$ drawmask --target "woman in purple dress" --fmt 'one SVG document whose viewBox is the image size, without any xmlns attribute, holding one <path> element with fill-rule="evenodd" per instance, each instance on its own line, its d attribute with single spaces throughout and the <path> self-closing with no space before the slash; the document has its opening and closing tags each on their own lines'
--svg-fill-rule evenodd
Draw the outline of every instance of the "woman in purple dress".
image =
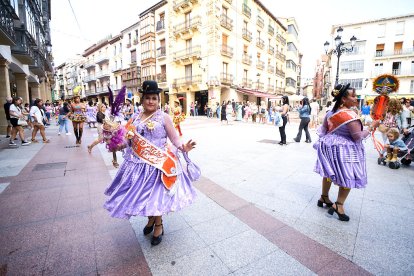
<svg viewBox="0 0 414 276">
<path fill-rule="evenodd" d="M 373 127 L 377 127 L 380 123 L 375 120 L 367 130 L 363 130 L 363 126 L 357 114 L 350 108 L 358 106 L 356 94 L 354 88 L 350 88 L 350 84 L 344 85 L 338 84 L 332 92 L 335 104 L 332 110 L 327 113 L 325 117 L 324 122 L 319 131 L 319 140 L 313 145 L 317 152 L 317 159 L 314 171 L 323 176 L 322 185 L 322 193 L 317 205 L 322 208 L 324 204 L 329 207 L 328 213 L 332 216 L 335 211 L 340 221 L 349 221 L 349 216 L 345 215 L 343 205 L 349 193 L 352 188 L 364 188 L 367 183 L 366 159 L 364 146 L 362 140 L 368 136 Z M 332 182 L 339 186 L 337 201 L 333 204 L 329 198 L 329 192 Z"/>
<path fill-rule="evenodd" d="M 141 92 L 143 93 L 142 102 L 144 110 L 131 118 L 126 126 L 127 130 L 128 145 L 124 153 L 124 161 L 121 166 L 111 185 L 106 189 L 105 194 L 110 196 L 104 206 L 110 213 L 112 217 L 129 219 L 133 215 L 148 216 L 148 222 L 143 231 L 145 236 L 153 232 L 153 236 L 151 240 L 151 245 L 157 245 L 161 242 L 164 231 L 162 223 L 162 215 L 179 210 L 191 204 L 196 197 L 196 192 L 192 185 L 193 176 L 181 164 L 180 160 L 175 157 L 179 155 L 178 148 L 181 152 L 189 162 L 187 153 L 195 147 L 196 143 L 190 140 L 186 144 L 182 143 L 175 129 L 171 118 L 159 108 L 160 100 L 158 85 L 155 81 L 145 81 Z M 176 149 L 171 151 L 167 145 L 167 137 Z"/>
</svg>

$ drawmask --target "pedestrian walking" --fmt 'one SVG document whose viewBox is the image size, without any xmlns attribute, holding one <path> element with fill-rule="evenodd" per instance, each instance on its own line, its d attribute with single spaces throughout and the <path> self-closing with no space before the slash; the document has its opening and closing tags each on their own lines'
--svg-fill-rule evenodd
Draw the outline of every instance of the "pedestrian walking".
<svg viewBox="0 0 414 276">
<path fill-rule="evenodd" d="M 74 132 L 76 140 L 76 144 L 81 144 L 81 142 L 83 131 L 83 127 L 84 123 L 86 120 L 86 105 L 80 101 L 80 97 L 79 92 L 78 90 L 76 94 L 74 90 L 74 95 L 73 102 L 70 106 L 70 110 L 69 117 L 72 121 Z"/>
<path fill-rule="evenodd" d="M 177 211 L 191 204 L 196 197 L 196 192 L 191 183 L 193 179 L 199 177 L 199 169 L 195 175 L 191 169 L 184 169 L 178 156 L 178 150 L 186 157 L 190 164 L 187 154 L 195 147 L 196 143 L 190 140 L 185 144 L 183 144 L 175 129 L 171 118 L 159 108 L 160 100 L 158 85 L 155 81 L 144 81 L 142 92 L 142 103 L 144 108 L 143 112 L 134 116 L 126 125 L 128 142 L 125 150 L 124 161 L 120 167 L 117 174 L 105 193 L 109 198 L 104 205 L 112 217 L 128 219 L 132 216 L 148 216 L 148 222 L 143 230 L 144 236 L 153 233 L 150 244 L 157 245 L 161 242 L 164 231 L 162 216 L 168 213 Z M 167 152 L 168 148 L 166 144 L 168 138 L 177 149 L 173 150 L 174 156 Z"/>
<path fill-rule="evenodd" d="M 182 137 L 182 132 L 181 130 L 180 123 L 184 121 L 185 119 L 185 115 L 182 111 L 181 104 L 180 106 L 180 102 L 178 99 L 174 100 L 173 118 L 174 126 L 178 132 L 180 137 L 181 135 Z"/>
<path fill-rule="evenodd" d="M 9 108 L 10 120 L 10 122 L 12 126 L 11 135 L 9 145 L 12 146 L 17 146 L 14 141 L 18 133 L 21 140 L 21 146 L 25 146 L 30 144 L 30 142 L 26 141 L 24 135 L 23 125 L 27 125 L 25 118 L 25 116 L 23 115 L 21 106 L 22 102 L 22 98 L 20 97 L 14 97 Z"/>
<path fill-rule="evenodd" d="M 307 143 L 311 143 L 311 139 L 310 134 L 308 128 L 310 121 L 311 108 L 307 97 L 304 97 L 301 102 L 301 104 L 298 109 L 300 119 L 301 119 L 297 136 L 293 139 L 296 142 L 300 142 L 302 133 L 303 129 L 304 130 L 306 135 L 306 139 L 305 142 Z"/>
<path fill-rule="evenodd" d="M 86 106 L 86 111 L 87 123 L 90 129 L 93 126 L 91 126 L 92 124 L 95 129 L 96 125 L 96 116 L 97 108 L 94 106 L 92 101 L 90 100 Z"/>
<path fill-rule="evenodd" d="M 322 208 L 324 204 L 329 207 L 328 213 L 331 215 L 336 212 L 340 221 L 349 221 L 349 216 L 345 214 L 343 206 L 352 188 L 364 188 L 367 184 L 366 158 L 364 146 L 362 140 L 368 136 L 373 129 L 379 125 L 379 121 L 374 121 L 368 129 L 364 130 L 360 119 L 357 115 L 351 108 L 357 106 L 358 102 L 355 89 L 350 87 L 350 84 L 344 85 L 339 83 L 332 92 L 335 104 L 332 110 L 328 112 L 324 119 L 319 138 L 314 147 L 317 152 L 317 159 L 314 171 L 323 177 L 322 184 L 322 193 L 317 205 Z M 332 182 L 339 186 L 338 196 L 334 204 L 329 198 L 329 192 Z"/>
<path fill-rule="evenodd" d="M 58 114 L 59 113 L 58 117 L 59 127 L 58 135 L 60 135 L 64 127 L 65 129 L 66 135 L 70 135 L 69 130 L 69 121 L 68 114 L 70 113 L 69 104 L 66 102 L 64 102 L 62 108 L 61 106 L 59 110 Z"/>
<path fill-rule="evenodd" d="M 311 103 L 310 104 L 311 112 L 310 128 L 312 128 L 317 129 L 319 125 L 319 116 L 320 106 L 316 99 L 313 99 Z"/>
<path fill-rule="evenodd" d="M 45 123 L 45 112 L 43 108 L 43 103 L 42 99 L 36 99 L 33 106 L 31 107 L 30 112 L 30 117 L 32 118 L 33 122 L 33 126 L 32 137 L 31 142 L 35 143 L 39 142 L 35 139 L 38 132 L 39 130 L 44 143 L 48 143 L 51 141 L 50 140 L 46 138 L 44 121 Z"/>
<path fill-rule="evenodd" d="M 280 114 L 282 118 L 283 124 L 279 129 L 281 140 L 279 143 L 279 145 L 287 145 L 286 141 L 286 137 L 285 128 L 288 120 L 289 110 L 289 100 L 287 96 L 283 96 L 282 99 L 282 105 Z"/>
<path fill-rule="evenodd" d="M 102 126 L 104 122 L 105 117 L 106 105 L 101 103 L 99 104 L 98 105 L 98 111 L 96 115 L 97 127 L 98 136 L 97 139 L 94 140 L 91 145 L 88 145 L 88 152 L 91 153 L 93 148 L 93 147 L 102 142 L 103 142 L 103 131 Z"/>
<path fill-rule="evenodd" d="M 4 105 L 5 114 L 7 122 L 6 138 L 10 138 L 11 133 L 13 125 L 11 124 L 10 119 L 10 112 L 9 114 L 10 107 L 12 104 L 13 98 L 11 97 L 6 97 L 6 101 Z"/>
</svg>

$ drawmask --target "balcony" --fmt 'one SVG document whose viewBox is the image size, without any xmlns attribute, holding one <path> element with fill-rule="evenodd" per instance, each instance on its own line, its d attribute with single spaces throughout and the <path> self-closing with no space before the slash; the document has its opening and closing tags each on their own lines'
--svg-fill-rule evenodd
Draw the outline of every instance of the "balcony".
<svg viewBox="0 0 414 276">
<path fill-rule="evenodd" d="M 220 22 L 221 26 L 225 28 L 230 31 L 233 29 L 233 20 L 229 18 L 226 14 L 221 14 Z"/>
<path fill-rule="evenodd" d="M 109 56 L 105 54 L 103 55 L 102 55 L 96 58 L 95 60 L 96 64 L 100 64 L 99 65 L 104 63 L 109 62 Z"/>
<path fill-rule="evenodd" d="M 252 61 L 252 57 L 251 55 L 243 54 L 242 58 L 242 62 L 247 65 L 251 65 Z"/>
<path fill-rule="evenodd" d="M 86 77 L 85 75 L 84 82 L 85 82 L 87 83 L 96 81 L 96 76 L 94 75 L 87 75 Z"/>
<path fill-rule="evenodd" d="M 270 45 L 269 44 L 268 50 L 268 54 L 272 55 L 273 57 L 274 51 L 274 47 Z"/>
<path fill-rule="evenodd" d="M 257 38 L 256 42 L 256 46 L 260 48 L 261 49 L 265 48 L 264 47 L 264 40 L 259 38 Z"/>
<path fill-rule="evenodd" d="M 272 85 L 268 84 L 267 88 L 267 92 L 274 92 L 274 85 Z"/>
<path fill-rule="evenodd" d="M 228 56 L 226 57 L 232 58 L 233 56 L 233 48 L 227 45 L 224 45 L 224 43 L 221 47 L 221 54 L 224 56 Z"/>
<path fill-rule="evenodd" d="M 275 92 L 275 93 L 279 95 L 283 95 L 285 93 L 285 89 L 281 87 L 276 87 Z"/>
<path fill-rule="evenodd" d="M 166 48 L 164 45 L 163 47 L 159 47 L 157 50 L 157 58 L 160 59 L 165 58 L 166 56 Z"/>
<path fill-rule="evenodd" d="M 14 19 L 19 19 L 15 14 L 14 9 L 9 5 L 6 4 L 1 6 L 0 13 L 0 44 L 13 45 L 15 44 L 16 40 L 16 33 L 14 27 Z M 10 1 L 4 1 L 6 3 Z"/>
<path fill-rule="evenodd" d="M 274 35 L 274 27 L 270 25 L 268 25 L 268 34 L 272 36 Z"/>
<path fill-rule="evenodd" d="M 249 18 L 251 17 L 251 9 L 246 5 L 248 4 L 243 3 L 242 10 L 243 14 Z"/>
<path fill-rule="evenodd" d="M 31 47 L 31 40 L 28 34 L 23 30 L 15 30 L 15 39 L 16 45 L 12 46 L 11 47 L 11 51 L 14 57 L 24 64 L 31 64 L 33 63 L 35 58 L 33 49 Z"/>
<path fill-rule="evenodd" d="M 243 28 L 242 31 L 242 37 L 249 42 L 252 40 L 252 34 L 247 28 Z"/>
<path fill-rule="evenodd" d="M 44 75 L 45 73 L 45 62 L 40 53 L 40 51 L 35 51 L 37 50 L 33 51 L 33 56 L 34 60 L 32 64 L 30 66 L 29 64 L 29 69 L 32 70 L 33 73 L 39 75 Z"/>
<path fill-rule="evenodd" d="M 282 44 L 282 45 L 286 45 L 286 40 L 279 34 L 277 34 L 276 39 L 276 40 Z"/>
<path fill-rule="evenodd" d="M 133 41 L 133 45 L 137 45 L 138 44 L 138 40 L 136 37 Z"/>
<path fill-rule="evenodd" d="M 109 78 L 110 76 L 110 75 L 109 71 L 99 71 L 101 72 L 97 72 L 95 76 L 96 76 L 97 79 Z"/>
<path fill-rule="evenodd" d="M 268 63 L 267 72 L 270 74 L 274 74 L 275 71 L 275 67 L 269 64 Z"/>
<path fill-rule="evenodd" d="M 97 93 L 93 90 L 85 90 L 85 96 L 92 96 L 96 94 Z"/>
<path fill-rule="evenodd" d="M 113 67 L 111 71 L 113 72 L 111 73 L 115 73 L 118 72 L 122 70 L 122 67 L 120 66 L 116 66 L 118 67 Z"/>
<path fill-rule="evenodd" d="M 194 75 L 190 76 L 182 78 L 178 78 L 174 80 L 175 85 L 179 87 L 186 86 L 190 86 L 194 85 L 201 84 L 202 78 L 202 76 L 200 75 Z"/>
<path fill-rule="evenodd" d="M 407 49 L 402 49 L 390 51 L 376 51 L 375 56 L 377 58 L 386 57 L 390 57 L 394 56 L 398 57 L 405 56 L 413 56 L 414 54 L 414 48 L 405 48 Z"/>
<path fill-rule="evenodd" d="M 157 33 L 161 33 L 161 32 L 165 31 L 165 24 L 164 20 L 161 20 L 157 22 L 156 25 L 156 31 Z"/>
<path fill-rule="evenodd" d="M 184 0 L 180 1 L 173 1 L 173 9 L 175 12 L 179 12 L 186 13 L 192 10 L 192 9 L 194 5 L 195 4 L 199 2 L 198 0 Z"/>
<path fill-rule="evenodd" d="M 243 78 L 242 81 L 242 87 L 245 88 L 252 88 L 252 81 L 251 79 Z"/>
<path fill-rule="evenodd" d="M 173 32 L 174 36 L 178 37 L 180 36 L 182 37 L 186 35 L 188 36 L 192 36 L 193 33 L 198 30 L 201 25 L 201 17 L 199 16 L 195 16 L 197 17 L 192 18 L 189 20 L 179 24 L 173 27 Z"/>
<path fill-rule="evenodd" d="M 258 90 L 262 90 L 263 92 L 264 88 L 264 83 L 259 81 L 258 80 L 255 84 L 255 88 Z"/>
<path fill-rule="evenodd" d="M 286 56 L 279 51 L 277 51 L 276 54 L 276 58 L 283 62 L 285 62 L 286 58 Z"/>
<path fill-rule="evenodd" d="M 265 62 L 258 59 L 256 64 L 256 68 L 260 70 L 263 70 L 265 66 Z"/>
<path fill-rule="evenodd" d="M 109 91 L 108 87 L 106 86 L 102 87 L 97 87 L 96 90 L 96 94 L 101 94 L 108 93 Z"/>
<path fill-rule="evenodd" d="M 167 82 L 167 75 L 164 71 L 164 73 L 161 73 L 157 74 L 157 82 L 159 83 L 163 83 Z"/>
<path fill-rule="evenodd" d="M 95 68 L 95 67 L 96 64 L 94 60 L 90 61 L 86 61 L 88 62 L 84 64 L 84 68 L 86 69 Z"/>
<path fill-rule="evenodd" d="M 263 28 L 264 26 L 264 22 L 263 18 L 262 18 L 259 16 L 257 16 L 257 22 L 256 23 L 258 27 Z"/>
<path fill-rule="evenodd" d="M 221 73 L 220 78 L 221 83 L 227 85 L 231 85 L 233 81 L 233 75 L 231 74 L 225 73 Z"/>
<path fill-rule="evenodd" d="M 276 75 L 281 76 L 279 77 L 285 78 L 285 72 L 283 70 L 279 69 L 276 68 Z"/>
<path fill-rule="evenodd" d="M 197 45 L 174 53 L 173 56 L 173 61 L 177 63 L 184 63 L 188 64 L 197 59 L 201 57 L 201 46 L 199 45 Z"/>
</svg>

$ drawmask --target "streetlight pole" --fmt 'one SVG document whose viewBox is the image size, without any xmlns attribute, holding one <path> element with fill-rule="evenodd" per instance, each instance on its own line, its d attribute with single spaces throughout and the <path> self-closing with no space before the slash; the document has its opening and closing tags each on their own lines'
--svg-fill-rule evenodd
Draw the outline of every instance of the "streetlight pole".
<svg viewBox="0 0 414 276">
<path fill-rule="evenodd" d="M 341 55 L 346 52 L 352 52 L 354 48 L 355 43 L 357 39 L 355 36 L 352 36 L 350 40 L 351 44 L 351 48 L 349 48 L 345 47 L 345 45 L 342 41 L 342 35 L 343 29 L 344 28 L 340 27 L 337 30 L 337 35 L 335 39 L 335 47 L 336 48 L 332 49 L 331 55 L 333 54 L 332 53 L 336 55 L 338 60 L 337 63 L 337 69 L 336 73 L 335 86 L 338 84 L 339 80 L 339 63 Z M 329 43 L 330 44 L 327 40 L 324 44 L 325 51 L 328 56 Z"/>
</svg>

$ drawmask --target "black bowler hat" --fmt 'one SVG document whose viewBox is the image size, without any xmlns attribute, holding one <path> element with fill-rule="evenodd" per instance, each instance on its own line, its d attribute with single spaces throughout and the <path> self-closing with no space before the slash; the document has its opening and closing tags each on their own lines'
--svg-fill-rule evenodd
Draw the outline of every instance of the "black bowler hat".
<svg viewBox="0 0 414 276">
<path fill-rule="evenodd" d="M 150 80 L 146 80 L 148 81 L 144 81 L 141 89 L 140 90 L 141 93 L 143 93 L 143 95 L 148 94 L 157 94 L 161 92 L 163 90 L 159 88 L 158 89 L 158 85 L 156 81 Z"/>
</svg>

